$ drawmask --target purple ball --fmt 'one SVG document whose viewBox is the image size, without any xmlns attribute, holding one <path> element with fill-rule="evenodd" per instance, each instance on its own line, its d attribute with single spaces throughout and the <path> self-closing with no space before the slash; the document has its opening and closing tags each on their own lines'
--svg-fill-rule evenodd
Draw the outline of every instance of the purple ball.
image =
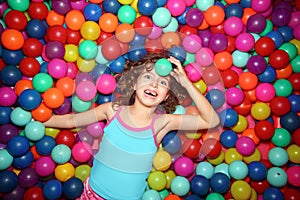
<svg viewBox="0 0 300 200">
<path fill-rule="evenodd" d="M 52 9 L 57 13 L 61 15 L 65 15 L 67 12 L 71 10 L 71 4 L 70 0 L 53 0 L 52 3 Z"/>
<path fill-rule="evenodd" d="M 54 113 L 58 115 L 61 115 L 66 114 L 70 112 L 72 106 L 70 100 L 67 98 L 65 98 L 63 104 L 59 107 L 53 110 Z"/>
<path fill-rule="evenodd" d="M 89 81 L 94 82 L 94 79 L 89 73 L 85 72 L 81 72 L 83 73 L 79 73 L 77 76 L 75 81 L 76 85 L 80 83 L 82 81 Z"/>
<path fill-rule="evenodd" d="M 17 135 L 18 135 L 19 131 L 17 127 L 12 124 L 2 124 L 4 125 L 0 126 L 0 143 L 7 144 L 10 139 Z"/>
<path fill-rule="evenodd" d="M 10 87 L 1 87 L 0 90 L 0 106 L 11 106 L 16 102 L 17 98 L 17 96 L 13 89 Z"/>
<path fill-rule="evenodd" d="M 254 55 L 250 57 L 247 62 L 247 67 L 248 71 L 253 73 L 256 74 L 261 74 L 266 69 L 267 65 L 265 58 L 262 56 L 256 55 Z"/>
<path fill-rule="evenodd" d="M 198 33 L 198 34 L 202 40 L 202 46 L 205 47 L 209 47 L 209 43 L 213 35 L 214 34 L 209 31 L 211 30 L 205 30 Z"/>
<path fill-rule="evenodd" d="M 64 44 L 58 41 L 50 41 L 46 46 L 45 51 L 46 57 L 49 59 L 60 58 L 61 60 L 64 56 L 65 52 Z"/>
<path fill-rule="evenodd" d="M 185 20 L 186 18 L 186 22 L 189 26 L 193 27 L 197 27 L 201 25 L 203 21 L 204 17 L 202 11 L 196 8 L 191 8 L 187 11 L 186 15 Z"/>
<path fill-rule="evenodd" d="M 25 191 L 25 189 L 19 185 L 17 185 L 12 191 L 8 193 L 4 193 L 4 195 L 2 197 L 3 200 L 16 200 L 23 199 Z"/>
<path fill-rule="evenodd" d="M 272 22 L 275 26 L 279 26 L 279 27 L 287 25 L 290 22 L 291 18 L 291 13 L 288 9 L 282 8 L 278 8 L 274 10 L 271 16 L 271 20 Z"/>
<path fill-rule="evenodd" d="M 26 169 L 22 169 L 18 176 L 18 181 L 19 185 L 23 187 L 24 188 L 28 188 L 33 186 L 37 184 L 39 180 L 39 176 L 38 176 L 33 168 L 24 168 Z"/>
<path fill-rule="evenodd" d="M 247 22 L 246 26 L 248 31 L 254 33 L 260 33 L 265 29 L 266 25 L 266 19 L 263 15 L 259 14 L 255 14 L 251 16 L 250 16 Z"/>
<path fill-rule="evenodd" d="M 87 129 L 81 129 L 76 136 L 76 142 L 80 142 L 80 141 L 88 143 L 89 145 L 93 145 L 94 141 L 94 140 L 93 136 L 90 135 Z"/>
<path fill-rule="evenodd" d="M 221 34 L 217 33 L 219 34 L 214 34 L 211 38 L 209 42 L 209 48 L 210 48 L 216 53 L 223 51 L 227 48 L 228 44 L 228 40 L 226 36 L 223 34 Z"/>
</svg>

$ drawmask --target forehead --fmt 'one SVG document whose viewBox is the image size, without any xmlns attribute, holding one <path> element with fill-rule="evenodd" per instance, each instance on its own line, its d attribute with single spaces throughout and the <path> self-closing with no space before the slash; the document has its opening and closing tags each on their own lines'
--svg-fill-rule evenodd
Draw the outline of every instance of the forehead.
<svg viewBox="0 0 300 200">
<path fill-rule="evenodd" d="M 156 71 L 154 67 L 150 68 L 144 68 L 140 75 L 147 73 L 149 73 L 155 75 L 156 77 L 165 79 L 169 81 L 170 81 L 171 77 L 170 79 L 170 75 L 166 76 L 160 76 Z"/>
</svg>

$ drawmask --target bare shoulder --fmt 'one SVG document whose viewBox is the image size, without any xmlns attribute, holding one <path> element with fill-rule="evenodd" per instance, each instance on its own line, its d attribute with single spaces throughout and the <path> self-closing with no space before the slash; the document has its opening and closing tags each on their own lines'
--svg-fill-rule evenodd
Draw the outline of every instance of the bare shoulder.
<svg viewBox="0 0 300 200">
<path fill-rule="evenodd" d="M 110 120 L 114 115 L 116 111 L 115 104 L 114 106 L 112 102 L 109 102 L 101 104 L 95 108 L 96 110 L 97 115 L 101 118 L 105 118 L 106 120 Z"/>
</svg>

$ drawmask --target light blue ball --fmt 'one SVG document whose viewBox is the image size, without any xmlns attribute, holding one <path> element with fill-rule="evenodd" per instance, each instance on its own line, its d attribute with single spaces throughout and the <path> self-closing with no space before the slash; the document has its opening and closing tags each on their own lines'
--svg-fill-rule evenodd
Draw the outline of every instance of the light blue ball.
<svg viewBox="0 0 300 200">
<path fill-rule="evenodd" d="M 271 185 L 275 187 L 281 187 L 286 185 L 287 181 L 287 176 L 286 172 L 282 169 L 278 167 L 273 167 L 269 169 L 267 175 L 267 180 L 270 184 Z"/>
<path fill-rule="evenodd" d="M 179 196 L 183 196 L 187 194 L 188 193 L 190 189 L 190 185 L 188 180 L 187 179 L 187 178 L 181 176 L 177 176 L 175 177 L 174 177 L 171 183 L 170 188 L 173 193 Z"/>
<path fill-rule="evenodd" d="M 27 138 L 32 141 L 37 141 L 43 138 L 45 134 L 45 127 L 41 122 L 37 121 L 31 121 L 25 126 L 24 133 Z"/>
<path fill-rule="evenodd" d="M 13 162 L 13 156 L 10 154 L 9 153 L 6 149 L 0 149 L 0 161 L 1 165 L 0 166 L 0 170 L 4 170 L 11 166 L 11 165 Z"/>
<path fill-rule="evenodd" d="M 275 147 L 271 149 L 268 153 L 268 158 L 271 163 L 275 166 L 282 166 L 286 164 L 288 162 L 289 158 L 287 151 L 280 147 Z"/>
<path fill-rule="evenodd" d="M 161 27 L 166 27 L 171 21 L 171 14 L 169 10 L 166 8 L 164 7 L 160 7 L 156 9 L 152 16 L 152 20 L 156 26 Z"/>
<path fill-rule="evenodd" d="M 196 173 L 197 175 L 201 175 L 207 178 L 208 179 L 209 179 L 213 176 L 214 172 L 214 168 L 211 163 L 204 161 L 205 162 L 200 162 L 196 167 Z"/>
<path fill-rule="evenodd" d="M 232 54 L 233 61 L 233 65 L 237 67 L 242 68 L 246 66 L 248 61 L 250 57 L 250 54 L 246 52 L 242 52 L 238 50 L 235 50 Z"/>
<path fill-rule="evenodd" d="M 246 164 L 242 161 L 238 160 L 236 160 L 231 163 L 230 162 L 229 169 L 229 173 L 231 177 L 237 180 L 241 180 L 245 178 L 248 174 L 248 168 Z"/>
<path fill-rule="evenodd" d="M 155 190 L 150 190 L 152 189 L 145 191 L 142 196 L 142 200 L 161 200 L 160 194 Z"/>
<path fill-rule="evenodd" d="M 63 164 L 69 161 L 71 157 L 72 154 L 71 150 L 67 145 L 63 144 L 58 144 L 60 145 L 57 145 L 53 148 L 51 152 L 51 156 L 54 162 L 58 164 Z"/>
<path fill-rule="evenodd" d="M 77 112 L 82 112 L 86 111 L 90 108 L 92 104 L 91 101 L 84 101 L 80 99 L 77 95 L 74 95 L 72 99 L 72 109 Z"/>
<path fill-rule="evenodd" d="M 10 120 L 11 118 L 12 123 L 18 126 L 23 126 L 27 124 L 27 123 L 31 121 L 32 117 L 31 112 L 25 110 L 20 107 L 15 107 L 17 108 L 13 109 L 10 115 Z"/>
</svg>

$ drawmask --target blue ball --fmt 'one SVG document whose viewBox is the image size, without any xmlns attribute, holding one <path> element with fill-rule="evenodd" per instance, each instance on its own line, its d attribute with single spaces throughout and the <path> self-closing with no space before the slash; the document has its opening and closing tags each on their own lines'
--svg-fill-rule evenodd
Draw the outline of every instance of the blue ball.
<svg viewBox="0 0 300 200">
<path fill-rule="evenodd" d="M 12 112 L 12 108 L 10 107 L 0 106 L 0 125 L 5 124 L 11 123 L 10 122 L 10 113 Z"/>
<path fill-rule="evenodd" d="M 24 55 L 23 51 L 21 50 L 13 50 L 3 49 L 2 57 L 3 61 L 7 64 L 5 65 L 19 65 L 20 61 L 23 59 Z"/>
<path fill-rule="evenodd" d="M 190 185 L 192 193 L 200 196 L 204 196 L 204 195 L 208 194 L 210 188 L 210 184 L 209 180 L 205 177 L 201 175 L 196 175 L 191 179 L 190 184 Z"/>
<path fill-rule="evenodd" d="M 110 62 L 109 66 L 112 72 L 116 73 L 120 73 L 123 72 L 125 63 L 126 61 L 124 57 L 122 56 L 120 56 L 114 60 L 111 62 Z"/>
<path fill-rule="evenodd" d="M 142 46 L 133 46 L 129 48 L 129 52 L 127 53 L 128 57 L 129 60 L 135 62 L 133 61 L 138 61 L 147 55 L 147 50 Z"/>
<path fill-rule="evenodd" d="M 175 131 L 170 131 L 172 132 L 167 133 L 165 137 L 164 137 L 162 141 L 162 145 L 165 151 L 169 152 L 171 154 L 175 154 L 179 152 L 181 148 L 182 144 L 180 137 L 179 137 Z"/>
<path fill-rule="evenodd" d="M 267 169 L 265 165 L 261 162 L 257 161 L 253 161 L 248 164 L 248 174 L 250 178 L 251 179 L 255 181 L 261 181 L 265 179 L 267 175 Z"/>
<path fill-rule="evenodd" d="M 3 170 L 5 171 L 0 171 L 0 186 L 1 184 L 0 191 L 2 193 L 8 193 L 12 191 L 16 188 L 18 182 L 18 178 L 16 174 L 12 171 L 8 170 Z"/>
<path fill-rule="evenodd" d="M 119 9 L 122 5 L 117 1 L 119 0 L 104 0 L 102 3 L 103 10 L 106 12 L 112 13 L 113 14 L 117 14 Z"/>
<path fill-rule="evenodd" d="M 70 199 L 74 199 L 79 198 L 82 192 L 84 187 L 82 182 L 79 178 L 73 177 L 72 177 L 65 182 L 63 186 L 63 193 L 66 198 Z"/>
<path fill-rule="evenodd" d="M 86 20 L 98 22 L 98 21 L 102 14 L 102 10 L 99 4 L 90 3 L 88 4 L 84 7 L 84 13 L 83 11 Z"/>
<path fill-rule="evenodd" d="M 133 39 L 129 44 L 131 46 L 135 46 L 144 45 L 146 41 L 146 37 L 139 34 L 135 33 L 135 35 Z"/>
<path fill-rule="evenodd" d="M 217 89 L 213 89 L 208 92 L 207 91 L 206 97 L 209 102 L 210 102 L 213 107 L 213 108 L 217 109 L 221 107 L 224 103 L 225 102 L 225 98 L 224 93 Z"/>
<path fill-rule="evenodd" d="M 289 102 L 290 100 L 291 107 L 291 111 L 296 112 L 300 112 L 300 95 L 296 94 L 290 94 L 292 95 L 288 96 Z"/>
<path fill-rule="evenodd" d="M 204 198 L 202 198 L 194 194 L 191 194 L 187 196 L 183 199 L 186 200 L 204 200 Z"/>
<path fill-rule="evenodd" d="M 7 145 L 7 150 L 12 156 L 16 157 L 24 155 L 29 149 L 30 148 L 30 144 L 28 139 L 26 137 L 17 135 L 17 136 L 12 137 L 8 142 Z"/>
<path fill-rule="evenodd" d="M 18 81 L 22 79 L 22 74 L 18 67 L 11 65 L 6 65 L 1 71 L 1 79 L 2 83 L 3 83 L 8 86 L 14 86 Z"/>
<path fill-rule="evenodd" d="M 277 30 L 278 31 L 280 32 L 283 37 L 285 42 L 288 42 L 294 38 L 293 33 L 293 29 L 289 26 L 280 26 L 282 27 L 278 27 Z"/>
<path fill-rule="evenodd" d="M 176 17 L 177 20 L 179 24 L 184 25 L 186 25 L 186 15 L 190 8 L 191 7 L 187 7 L 184 12 L 180 15 Z"/>
<path fill-rule="evenodd" d="M 240 3 L 243 7 L 244 8 L 248 8 L 252 7 L 251 2 L 252 4 L 252 0 L 241 0 Z"/>
<path fill-rule="evenodd" d="M 227 19 L 232 16 L 239 17 L 237 18 L 242 18 L 244 12 L 243 11 L 243 6 L 241 4 L 235 3 L 231 3 L 233 4 L 229 4 L 225 9 L 225 13 L 226 19 Z"/>
<path fill-rule="evenodd" d="M 227 108 L 223 110 L 219 115 L 221 123 L 224 127 L 229 127 L 227 128 L 234 126 L 238 121 L 238 115 L 236 111 L 234 109 L 230 108 Z"/>
<path fill-rule="evenodd" d="M 284 42 L 284 38 L 282 34 L 277 30 L 274 30 L 269 32 L 265 35 L 270 38 L 274 41 L 275 44 L 275 48 L 278 49 Z"/>
<path fill-rule="evenodd" d="M 41 20 L 35 19 L 30 19 L 32 20 L 28 21 L 26 28 L 26 32 L 29 38 L 30 37 L 40 39 L 44 37 L 46 33 L 47 28 L 46 23 Z"/>
<path fill-rule="evenodd" d="M 33 163 L 34 159 L 34 157 L 31 151 L 27 151 L 24 155 L 17 157 L 14 158 L 13 163 L 14 167 L 18 169 L 23 169 L 28 167 Z"/>
<path fill-rule="evenodd" d="M 113 94 L 105 95 L 99 94 L 98 99 L 97 97 L 97 102 L 99 105 L 104 103 L 111 102 L 114 100 L 114 95 Z"/>
<path fill-rule="evenodd" d="M 59 199 L 62 196 L 63 192 L 63 187 L 62 183 L 55 179 L 54 179 L 47 181 L 44 185 L 43 190 L 43 194 L 46 199 L 53 200 Z"/>
<path fill-rule="evenodd" d="M 107 65 L 103 64 L 97 64 L 91 72 L 89 72 L 89 76 L 90 74 L 94 80 L 96 80 L 103 74 L 111 74 L 111 70 Z"/>
<path fill-rule="evenodd" d="M 45 135 L 42 139 L 36 142 L 36 150 L 39 154 L 44 155 L 50 155 L 53 148 L 55 147 L 56 143 L 55 139 L 53 137 Z"/>
<path fill-rule="evenodd" d="M 263 196 L 264 199 L 273 200 L 284 200 L 284 196 L 282 192 L 281 192 L 279 188 L 271 187 L 268 188 L 264 191 Z"/>
<path fill-rule="evenodd" d="M 38 107 L 42 101 L 42 100 L 41 96 L 39 92 L 33 89 L 27 89 L 22 92 L 21 93 L 18 100 L 19 104 L 23 109 L 28 110 L 32 110 Z"/>
<path fill-rule="evenodd" d="M 259 81 L 262 82 L 269 83 L 273 83 L 276 79 L 276 72 L 274 68 L 269 65 L 267 65 L 267 66 L 263 73 L 259 74 L 258 77 Z"/>
<path fill-rule="evenodd" d="M 186 52 L 183 47 L 179 46 L 172 46 L 170 49 L 170 56 L 172 56 L 179 60 L 182 64 L 185 60 L 186 56 Z"/>
<path fill-rule="evenodd" d="M 291 133 L 293 133 L 296 129 L 300 128 L 300 117 L 296 114 L 298 113 L 292 112 L 288 112 L 288 113 L 282 116 L 281 115 L 280 121 L 280 125 L 281 123 L 282 127 L 289 131 Z"/>
<path fill-rule="evenodd" d="M 226 175 L 223 173 L 218 173 L 220 172 L 216 173 L 215 173 L 210 180 L 210 185 L 214 192 L 220 193 L 224 193 L 228 191 L 230 187 L 230 178 Z"/>
<path fill-rule="evenodd" d="M 231 148 L 235 147 L 236 142 L 238 138 L 237 134 L 232 130 L 226 130 L 222 132 L 220 136 L 220 141 L 223 147 L 224 146 L 226 148 Z"/>
<path fill-rule="evenodd" d="M 137 8 L 140 14 L 141 13 L 143 15 L 149 16 L 153 15 L 154 11 L 155 12 L 158 7 L 158 1 L 156 0 L 139 0 L 137 4 Z"/>
</svg>

